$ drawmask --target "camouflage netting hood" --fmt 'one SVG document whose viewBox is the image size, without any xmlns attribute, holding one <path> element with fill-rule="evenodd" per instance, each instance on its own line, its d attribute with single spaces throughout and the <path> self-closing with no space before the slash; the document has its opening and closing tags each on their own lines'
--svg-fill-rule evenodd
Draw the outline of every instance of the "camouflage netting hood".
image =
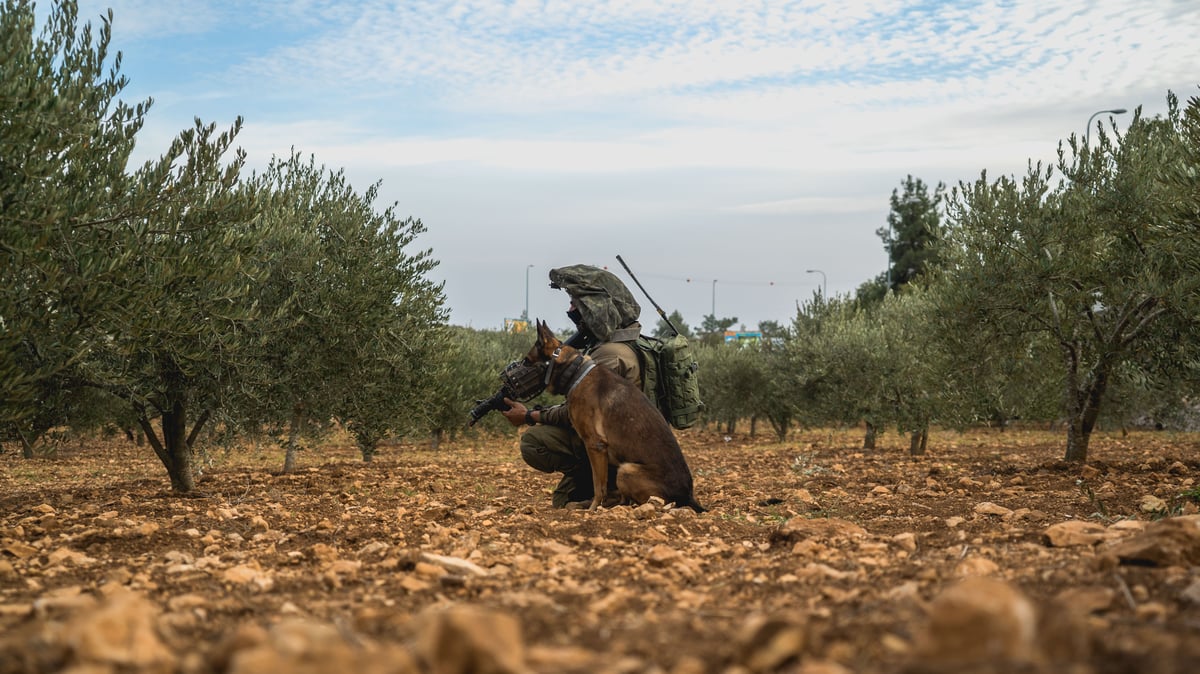
<svg viewBox="0 0 1200 674">
<path fill-rule="evenodd" d="M 574 265 L 553 269 L 549 273 L 551 287 L 564 289 L 570 296 L 581 315 L 581 324 L 600 342 L 607 341 L 613 332 L 638 320 L 641 310 L 640 306 L 626 286 L 612 272 L 588 265 Z"/>
</svg>

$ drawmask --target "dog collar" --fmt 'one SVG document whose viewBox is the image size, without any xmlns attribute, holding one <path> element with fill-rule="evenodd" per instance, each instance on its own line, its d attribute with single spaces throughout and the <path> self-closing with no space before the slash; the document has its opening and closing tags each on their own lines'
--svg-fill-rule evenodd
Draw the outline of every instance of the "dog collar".
<svg viewBox="0 0 1200 674">
<path fill-rule="evenodd" d="M 594 361 L 589 357 L 582 354 L 578 355 L 555 376 L 554 371 L 555 362 L 561 351 L 561 346 L 552 355 L 547 367 L 545 378 L 545 384 L 549 387 L 552 379 L 556 380 L 553 391 L 568 395 L 584 377 L 595 365 Z"/>
<path fill-rule="evenodd" d="M 595 367 L 595 363 L 591 358 L 584 356 L 584 361 L 581 372 L 576 376 L 569 386 L 568 389 L 564 395 L 569 395 L 573 390 L 586 376 Z"/>
</svg>

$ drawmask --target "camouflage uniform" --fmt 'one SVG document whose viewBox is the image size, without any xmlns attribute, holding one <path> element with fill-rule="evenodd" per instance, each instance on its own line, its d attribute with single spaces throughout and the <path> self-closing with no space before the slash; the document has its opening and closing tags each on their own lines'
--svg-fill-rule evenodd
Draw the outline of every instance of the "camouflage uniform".
<svg viewBox="0 0 1200 674">
<path fill-rule="evenodd" d="M 566 289 L 580 315 L 579 328 L 590 335 L 592 345 L 584 351 L 600 365 L 607 367 L 641 387 L 641 371 L 637 354 L 633 346 L 640 332 L 640 306 L 622 282 L 610 272 L 588 265 L 574 265 L 550 270 L 551 287 Z M 537 470 L 548 473 L 561 472 L 563 476 L 552 495 L 552 507 L 562 508 L 571 502 L 588 501 L 594 496 L 590 465 L 583 442 L 571 426 L 567 404 L 542 409 L 539 414 L 540 424 L 527 430 L 521 437 L 520 452 L 526 463 Z M 610 467 L 609 490 L 615 490 L 615 467 Z"/>
</svg>

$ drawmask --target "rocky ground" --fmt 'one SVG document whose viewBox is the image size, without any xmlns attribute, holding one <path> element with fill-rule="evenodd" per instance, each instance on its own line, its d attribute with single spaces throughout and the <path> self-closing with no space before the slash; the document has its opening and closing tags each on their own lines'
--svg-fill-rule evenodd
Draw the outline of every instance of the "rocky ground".
<svg viewBox="0 0 1200 674">
<path fill-rule="evenodd" d="M 55 457 L 23 460 L 12 449 L 0 455 L 0 672 L 581 672 L 743 673 L 750 672 L 1197 672 L 1200 663 L 1200 436 L 1159 433 L 1096 435 L 1088 465 L 1062 464 L 1062 435 L 1027 431 L 934 432 L 926 457 L 909 458 L 904 438 L 883 436 L 878 450 L 864 451 L 858 432 L 803 431 L 785 443 L 700 432 L 680 433 L 706 514 L 654 504 L 592 512 L 551 510 L 548 493 L 556 480 L 521 464 L 513 436 L 457 441 L 434 451 L 405 445 L 387 446 L 373 464 L 362 464 L 346 442 L 305 453 L 296 474 L 278 475 L 282 454 L 262 449 L 211 453 L 196 498 L 175 497 L 150 449 L 100 439 L 62 448 Z"/>
</svg>

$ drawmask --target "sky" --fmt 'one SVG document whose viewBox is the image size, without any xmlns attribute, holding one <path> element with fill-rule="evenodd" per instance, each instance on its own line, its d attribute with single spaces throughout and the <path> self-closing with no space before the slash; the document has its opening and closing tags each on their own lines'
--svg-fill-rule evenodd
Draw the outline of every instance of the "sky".
<svg viewBox="0 0 1200 674">
<path fill-rule="evenodd" d="M 173 137 L 197 118 L 226 127 L 244 118 L 238 141 L 252 169 L 296 151 L 346 175 L 360 193 L 379 182 L 379 206 L 419 219 L 427 229 L 414 244 L 439 262 L 430 278 L 444 284 L 450 323 L 493 330 L 524 313 L 565 327 L 566 294 L 548 287 L 549 269 L 579 263 L 606 267 L 626 281 L 643 306 L 642 323 L 652 328 L 659 316 L 615 260 L 620 254 L 660 306 L 696 328 L 709 313 L 752 329 L 765 320 L 787 325 L 813 293 L 846 295 L 886 269 L 887 257 L 877 230 L 886 226 L 890 197 L 909 174 L 930 186 L 1025 173 L 1030 161 L 1053 161 L 1060 141 L 1085 132 L 1093 112 L 1124 108 L 1125 114 L 1100 114 L 1092 121 L 1123 129 L 1140 106 L 1145 117 L 1164 113 L 1169 91 L 1184 100 L 1200 94 L 1200 3 L 1195 0 L 969 0 L 940 2 L 900 0 L 721 1 L 649 0 L 408 0 L 80 0 L 80 19 L 97 21 L 107 7 L 113 8 L 113 49 L 122 51 L 126 102 L 155 99 L 138 141 L 138 162 L 164 153 Z"/>
</svg>

